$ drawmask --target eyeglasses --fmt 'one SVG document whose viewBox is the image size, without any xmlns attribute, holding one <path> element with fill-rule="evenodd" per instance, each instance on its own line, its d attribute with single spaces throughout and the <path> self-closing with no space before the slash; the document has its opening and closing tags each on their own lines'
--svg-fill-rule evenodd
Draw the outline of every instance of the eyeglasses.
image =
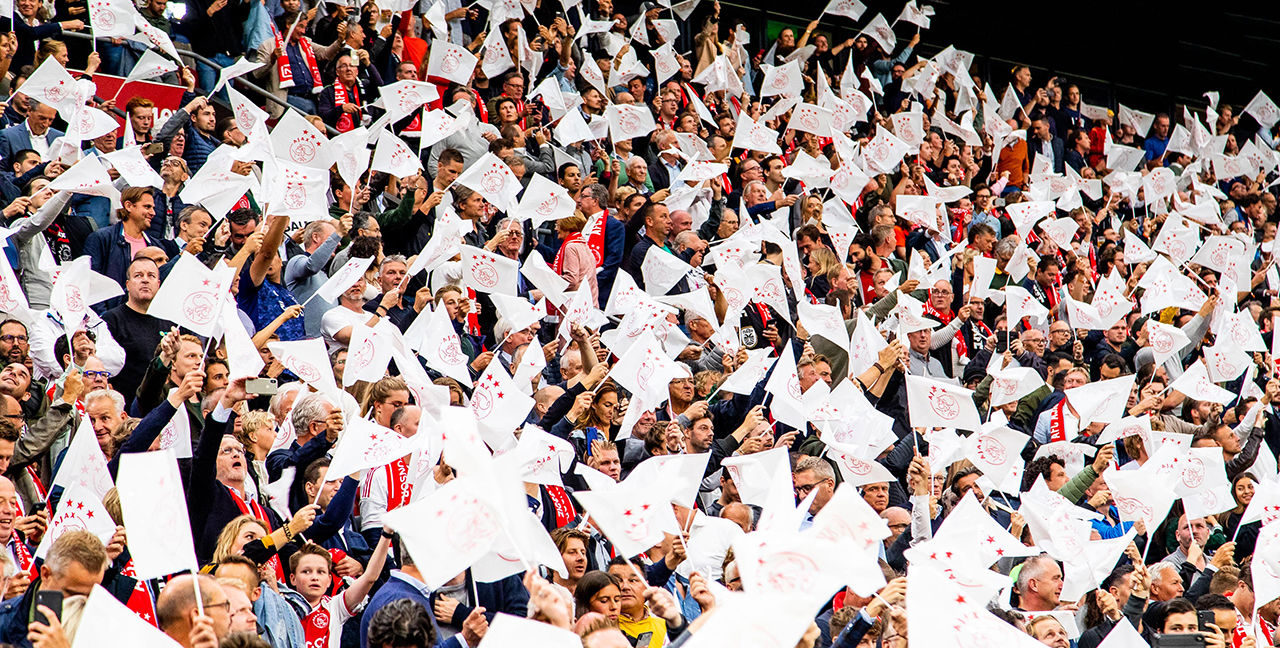
<svg viewBox="0 0 1280 648">
<path fill-rule="evenodd" d="M 228 447 L 220 450 L 219 455 L 225 456 L 244 455 L 245 451 L 241 448 L 237 447 Z"/>
<path fill-rule="evenodd" d="M 206 610 L 213 608 L 226 607 L 230 613 L 230 602 L 231 601 L 228 600 L 218 603 L 211 604 L 207 603 L 203 604 L 203 608 Z"/>
<path fill-rule="evenodd" d="M 801 497 L 805 497 L 817 486 L 822 483 L 821 481 L 808 484 L 798 484 L 794 486 L 794 492 Z"/>
<path fill-rule="evenodd" d="M 28 335 L 7 334 L 5 335 L 0 335 L 0 340 L 6 343 L 21 342 L 28 342 Z"/>
<path fill-rule="evenodd" d="M 102 371 L 83 371 L 83 376 L 87 378 L 96 379 L 100 378 L 105 380 L 111 378 L 112 374 L 109 372 L 104 370 Z"/>
</svg>

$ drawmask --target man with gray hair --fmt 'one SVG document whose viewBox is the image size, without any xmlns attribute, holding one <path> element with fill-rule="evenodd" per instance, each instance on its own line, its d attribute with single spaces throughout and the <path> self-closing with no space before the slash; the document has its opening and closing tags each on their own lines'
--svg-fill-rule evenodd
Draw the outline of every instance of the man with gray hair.
<svg viewBox="0 0 1280 648">
<path fill-rule="evenodd" d="M 108 456 L 112 445 L 111 438 L 112 432 L 125 420 L 125 399 L 119 392 L 108 389 L 100 389 L 88 393 L 83 400 L 85 410 L 99 445 Z"/>
<path fill-rule="evenodd" d="M 806 456 L 798 461 L 793 472 L 793 488 L 798 499 L 803 500 L 809 496 L 811 492 L 815 494 L 808 510 L 808 515 L 802 524 L 802 530 L 812 525 L 813 517 L 823 508 L 833 495 L 836 486 L 834 469 L 825 458 L 820 457 Z"/>
<path fill-rule="evenodd" d="M 51 143 L 66 134 L 51 127 L 58 113 L 53 106 L 43 104 L 28 96 L 29 107 L 25 121 L 0 131 L 0 157 L 7 166 L 13 153 L 29 148 L 40 155 L 42 159 L 47 158 Z"/>
<path fill-rule="evenodd" d="M 332 448 L 344 426 L 342 409 L 336 406 L 324 394 L 310 393 L 297 397 L 290 418 L 296 438 L 288 447 L 275 450 L 268 455 L 266 463 L 269 477 L 273 482 L 281 478 L 287 469 L 294 472 L 290 491 L 289 504 L 292 510 L 298 510 L 307 504 L 301 472 L 314 461 L 326 455 Z"/>
<path fill-rule="evenodd" d="M 305 251 L 290 258 L 285 267 L 284 278 L 286 288 L 292 293 L 299 304 L 305 303 L 329 279 L 324 269 L 333 258 L 350 225 L 350 218 L 345 216 L 341 219 L 313 221 L 303 228 L 300 242 Z M 307 337 L 318 337 L 321 332 L 321 317 L 333 304 L 323 301 L 304 310 L 304 325 Z"/>
<path fill-rule="evenodd" d="M 609 189 L 598 182 L 581 187 L 577 197 L 578 207 L 587 218 L 587 224 L 583 231 L 583 237 L 589 241 L 603 233 L 603 258 L 599 262 L 597 281 L 599 293 L 599 307 L 604 309 L 618 269 L 624 261 L 627 235 L 626 225 L 608 212 L 609 198 Z"/>
<path fill-rule="evenodd" d="M 1058 607 L 1064 582 L 1062 569 L 1056 561 L 1045 552 L 1037 556 L 1030 557 L 1021 564 L 1017 579 L 1016 585 L 1019 596 L 1019 610 L 1031 612 L 1051 611 Z"/>
<path fill-rule="evenodd" d="M 82 530 L 68 530 L 54 541 L 39 572 L 39 578 L 33 582 L 22 596 L 9 599 L 0 608 L 0 645 L 31 646 L 34 638 L 40 645 L 56 645 L 55 641 L 46 643 L 50 635 L 57 635 L 57 629 L 33 621 L 37 611 L 46 616 L 54 610 L 36 610 L 37 592 L 58 592 L 64 600 L 74 597 L 87 597 L 102 580 L 109 564 L 109 557 L 101 541 L 92 533 Z"/>
<path fill-rule="evenodd" d="M 386 317 L 402 332 L 406 332 L 422 308 L 417 305 L 418 297 L 429 301 L 430 287 L 419 288 L 418 294 L 408 294 L 404 292 L 407 280 L 408 260 L 402 255 L 396 254 L 385 256 L 378 267 L 379 271 L 377 283 L 380 292 L 372 298 L 366 301 L 363 308 L 367 312 L 376 314 L 384 296 L 391 291 L 401 289 L 399 300 L 386 310 Z"/>
</svg>

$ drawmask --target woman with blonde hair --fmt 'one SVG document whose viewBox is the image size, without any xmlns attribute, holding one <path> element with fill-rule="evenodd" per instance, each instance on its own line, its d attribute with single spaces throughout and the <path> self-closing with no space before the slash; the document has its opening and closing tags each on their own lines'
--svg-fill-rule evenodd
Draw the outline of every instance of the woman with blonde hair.
<svg viewBox="0 0 1280 648">
<path fill-rule="evenodd" d="M 576 291 L 584 281 L 590 287 L 593 303 L 598 301 L 598 288 L 596 276 L 596 261 L 594 255 L 582 233 L 588 219 L 580 211 L 576 211 L 573 215 L 558 220 L 556 225 L 559 238 L 563 241 L 553 263 L 553 270 L 569 283 L 567 291 Z"/>
<path fill-rule="evenodd" d="M 284 575 L 279 556 L 288 545 L 299 545 L 303 542 L 300 535 L 313 524 L 318 508 L 314 505 L 309 505 L 300 510 L 291 520 L 268 534 L 266 522 L 252 515 L 240 515 L 226 524 L 216 539 L 210 564 L 200 571 L 208 573 L 219 563 L 231 556 L 243 556 L 251 560 L 261 568 L 268 568 L 273 571 L 277 579 L 283 579 Z"/>
<path fill-rule="evenodd" d="M 817 298 L 824 299 L 830 290 L 831 284 L 840 274 L 843 269 L 843 265 L 835 252 L 824 246 L 815 246 L 809 253 L 807 268 L 809 275 L 806 280 L 806 287 Z"/>
</svg>

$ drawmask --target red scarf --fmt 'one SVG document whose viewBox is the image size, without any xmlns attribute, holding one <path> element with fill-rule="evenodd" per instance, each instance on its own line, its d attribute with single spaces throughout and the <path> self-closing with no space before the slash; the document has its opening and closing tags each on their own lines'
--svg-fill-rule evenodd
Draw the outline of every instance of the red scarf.
<svg viewBox="0 0 1280 648">
<path fill-rule="evenodd" d="M 577 518 L 577 513 L 571 499 L 563 487 L 548 485 L 544 487 L 552 504 L 556 518 L 556 528 L 561 528 L 569 525 L 573 520 Z"/>
<path fill-rule="evenodd" d="M 148 581 L 138 579 L 129 597 L 126 606 L 139 617 L 153 626 L 157 626 L 156 615 L 154 604 L 154 597 L 151 591 Z M 136 579 L 133 561 L 130 559 L 126 565 L 121 571 L 122 575 Z"/>
<path fill-rule="evenodd" d="M 256 499 L 252 499 L 247 502 L 233 488 L 226 488 L 239 510 L 246 515 L 252 515 L 260 520 L 266 527 L 268 534 L 274 531 L 267 513 Z M 282 582 L 286 582 L 281 563 L 278 554 L 272 556 L 266 564 L 272 567 L 275 571 L 278 579 Z"/>
<path fill-rule="evenodd" d="M 597 268 L 602 267 L 604 254 L 605 233 L 608 216 L 607 210 L 603 210 L 599 217 L 589 230 L 585 230 L 581 235 L 585 235 L 589 249 L 590 249 L 595 260 Z M 559 254 L 556 263 L 559 264 Z"/>
<path fill-rule="evenodd" d="M 1067 441 L 1065 426 L 1065 417 L 1066 413 L 1067 399 L 1064 397 L 1059 403 L 1050 410 L 1050 442 L 1063 442 Z"/>
<path fill-rule="evenodd" d="M 352 99 L 348 101 L 348 92 L 344 85 L 341 81 L 335 81 L 334 86 L 334 104 L 336 108 L 342 111 L 335 128 L 340 132 L 347 132 L 353 129 L 355 125 L 352 114 L 341 109 L 343 105 L 347 103 L 352 103 L 358 106 L 360 105 L 360 99 L 358 89 L 358 82 L 351 88 L 351 95 Z"/>
<path fill-rule="evenodd" d="M 283 41 L 283 37 L 273 24 L 272 29 L 275 40 L 276 47 L 281 53 L 276 62 L 280 89 L 290 88 L 294 86 L 293 71 L 289 60 L 286 46 Z M 319 93 L 323 88 L 322 82 L 315 55 L 310 41 L 303 37 L 298 39 L 298 47 L 304 58 L 312 79 L 312 93 Z"/>
<path fill-rule="evenodd" d="M 408 479 L 409 458 L 406 456 L 398 459 L 387 465 L 386 477 L 387 481 L 387 510 L 390 511 L 406 505 L 410 502 L 412 491 L 412 484 Z"/>
<path fill-rule="evenodd" d="M 931 294 L 929 299 L 925 301 L 925 314 L 939 320 L 944 326 L 950 323 L 954 317 L 954 313 L 945 314 L 933 307 L 931 303 Z M 967 344 L 961 331 L 957 330 L 955 337 L 957 348 L 957 353 L 962 357 L 968 357 L 968 353 Z"/>
<path fill-rule="evenodd" d="M 33 557 L 25 542 L 19 536 L 15 530 L 11 536 L 10 543 L 13 547 L 18 569 L 28 573 L 32 581 L 36 580 L 39 576 L 39 572 L 34 563 Z"/>
<path fill-rule="evenodd" d="M 573 242 L 582 239 L 582 232 L 573 232 L 565 239 L 557 253 L 552 268 L 558 274 L 563 274 L 563 265 L 565 249 Z M 595 257 L 595 252 L 593 249 L 592 253 Z"/>
</svg>

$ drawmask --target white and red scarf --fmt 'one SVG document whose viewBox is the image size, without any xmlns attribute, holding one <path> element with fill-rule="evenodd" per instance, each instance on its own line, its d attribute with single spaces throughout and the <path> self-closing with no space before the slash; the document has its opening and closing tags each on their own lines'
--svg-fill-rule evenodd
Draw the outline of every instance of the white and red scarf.
<svg viewBox="0 0 1280 648">
<path fill-rule="evenodd" d="M 341 81 L 335 81 L 334 86 L 334 106 L 340 110 L 343 105 L 347 103 L 352 103 L 358 106 L 360 105 L 360 100 L 358 88 L 358 82 L 352 88 L 350 92 L 351 98 L 348 98 L 348 91 Z M 352 113 L 342 111 L 335 128 L 340 132 L 347 132 L 353 129 L 355 125 Z"/>
<path fill-rule="evenodd" d="M 943 313 L 931 305 L 931 297 L 925 304 L 925 314 L 938 320 L 945 326 L 950 323 L 955 316 L 954 313 Z M 961 331 L 957 330 L 955 337 L 957 353 L 962 357 L 968 357 L 968 351 L 967 344 Z"/>
<path fill-rule="evenodd" d="M 256 499 L 251 499 L 247 502 L 233 488 L 227 488 L 228 491 L 236 505 L 243 515 L 251 515 L 261 520 L 266 527 L 268 534 L 274 531 L 266 511 Z M 278 579 L 283 583 L 285 578 L 281 563 L 278 554 L 272 556 L 267 563 L 276 573 Z"/>
<path fill-rule="evenodd" d="M 605 233 L 608 217 L 608 211 L 604 209 L 589 230 L 585 230 L 581 235 L 585 237 L 589 248 L 595 260 L 596 266 L 598 268 L 602 267 L 603 263 L 605 238 Z M 556 264 L 559 266 L 561 260 L 557 254 Z M 561 271 L 557 268 L 557 272 Z"/>
<path fill-rule="evenodd" d="M 273 25 L 272 29 L 277 50 L 281 51 L 281 56 L 277 58 L 276 64 L 280 88 L 290 88 L 295 85 L 292 67 L 290 63 L 285 43 L 281 34 Z M 323 88 L 316 58 L 310 42 L 306 37 L 298 38 L 298 47 L 304 58 L 312 79 L 313 86 L 311 90 L 313 94 L 318 94 Z"/>
</svg>

